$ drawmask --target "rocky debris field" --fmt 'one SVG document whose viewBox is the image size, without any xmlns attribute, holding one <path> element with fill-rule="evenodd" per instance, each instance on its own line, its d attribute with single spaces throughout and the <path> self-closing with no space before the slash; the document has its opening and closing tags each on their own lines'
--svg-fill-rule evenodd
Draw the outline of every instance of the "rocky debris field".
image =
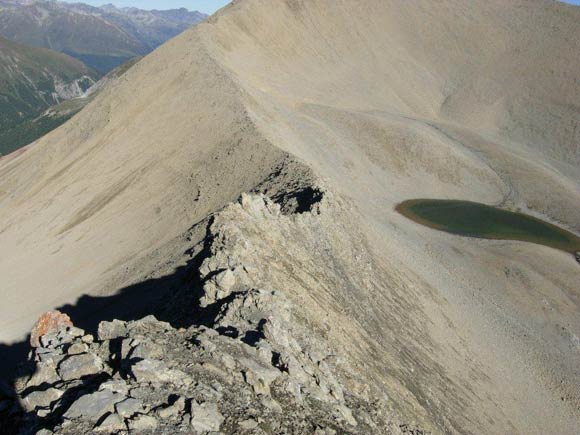
<svg viewBox="0 0 580 435">
<path fill-rule="evenodd" d="M 285 333 L 285 329 L 266 318 L 258 320 L 265 332 L 253 329 L 236 338 L 229 336 L 227 327 L 221 326 L 219 330 L 203 327 L 175 330 L 168 324 L 149 317 L 135 322 L 102 322 L 97 338 L 73 327 L 55 331 L 42 337 L 40 346 L 34 352 L 37 368 L 35 375 L 21 385 L 21 405 L 28 414 L 26 425 L 32 429 L 44 428 L 40 434 L 56 433 L 71 434 L 98 432 L 103 433 L 129 432 L 134 433 L 310 433 L 331 434 L 339 432 L 370 433 L 385 411 L 359 402 L 347 394 L 332 373 L 335 355 L 306 352 Z M 232 305 L 244 304 L 255 309 L 248 316 L 260 317 L 259 303 L 277 297 L 270 293 L 256 290 L 240 296 Z M 288 343 L 282 354 L 275 349 L 283 350 L 277 343 Z"/>
<path fill-rule="evenodd" d="M 40 318 L 31 335 L 32 353 L 36 369 L 32 376 L 22 378 L 17 382 L 18 402 L 3 402 L 5 415 L 22 418 L 21 433 L 53 434 L 119 433 L 270 434 L 419 434 L 426 433 L 409 425 L 398 423 L 388 398 L 362 395 L 349 390 L 343 380 L 344 366 L 342 356 L 336 353 L 322 335 L 293 313 L 300 311 L 277 289 L 257 285 L 255 265 L 249 264 L 242 254 L 248 252 L 251 243 L 230 224 L 227 213 L 244 213 L 258 220 L 292 219 L 282 215 L 281 207 L 260 195 L 244 195 L 221 219 L 218 215 L 209 231 L 209 254 L 198 269 L 203 290 L 197 303 L 198 310 L 211 312 L 211 322 L 178 329 L 151 316 L 135 321 L 100 322 L 96 337 L 75 327 L 67 315 L 56 312 L 47 313 Z M 316 190 L 317 197 L 323 195 L 321 190 Z"/>
</svg>

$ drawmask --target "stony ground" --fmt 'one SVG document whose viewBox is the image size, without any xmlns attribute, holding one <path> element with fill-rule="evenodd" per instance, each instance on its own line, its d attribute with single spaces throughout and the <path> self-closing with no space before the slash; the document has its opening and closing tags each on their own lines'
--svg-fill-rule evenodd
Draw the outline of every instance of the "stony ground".
<svg viewBox="0 0 580 435">
<path fill-rule="evenodd" d="M 356 393 L 345 385 L 343 373 L 348 368 L 343 355 L 338 354 L 321 334 L 293 314 L 299 311 L 281 291 L 256 285 L 259 275 L 243 259 L 251 240 L 244 240 L 240 232 L 232 247 L 231 213 L 242 212 L 261 219 L 286 219 L 281 211 L 308 207 L 291 195 L 284 200 L 284 208 L 260 195 L 244 195 L 240 201 L 216 216 L 210 230 L 211 240 L 210 253 L 199 268 L 203 290 L 197 301 L 197 317 L 201 319 L 200 311 L 206 310 L 205 325 L 176 328 L 152 316 L 136 321 L 125 322 L 118 320 L 100 323 L 96 337 L 74 326 L 68 316 L 58 312 L 49 312 L 41 318 L 31 334 L 32 357 L 36 366 L 34 374 L 17 381 L 18 402 L 5 403 L 5 418 L 21 418 L 21 433 L 55 434 L 118 433 L 139 433 L 173 434 L 177 433 L 270 434 L 423 434 L 428 433 L 399 420 L 387 396 Z"/>
</svg>

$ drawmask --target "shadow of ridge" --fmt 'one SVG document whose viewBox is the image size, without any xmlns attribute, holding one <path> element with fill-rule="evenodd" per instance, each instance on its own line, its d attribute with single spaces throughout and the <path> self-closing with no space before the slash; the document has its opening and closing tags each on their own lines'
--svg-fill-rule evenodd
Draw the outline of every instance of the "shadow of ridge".
<svg viewBox="0 0 580 435">
<path fill-rule="evenodd" d="M 194 255 L 194 249 L 186 252 L 191 258 L 186 264 L 177 268 L 172 274 L 158 278 L 151 279 L 129 286 L 110 296 L 96 296 L 84 295 L 74 304 L 68 304 L 55 309 L 69 315 L 74 325 L 96 336 L 99 322 L 117 319 L 127 321 L 137 320 L 152 314 L 159 320 L 170 323 L 174 328 L 185 328 L 195 325 L 209 325 L 216 314 L 214 310 L 200 309 L 197 303 L 202 293 L 203 283 L 199 277 L 198 270 L 205 258 L 210 255 L 211 237 L 206 237 L 203 241 L 198 253 Z M 10 344 L 0 344 L 0 435 L 18 434 L 24 422 L 28 422 L 33 416 L 26 413 L 16 400 L 17 396 L 15 383 L 19 379 L 30 377 L 35 371 L 35 363 L 29 359 L 30 347 L 29 336 L 24 340 Z M 47 420 L 38 420 L 38 428 L 55 426 Z"/>
</svg>

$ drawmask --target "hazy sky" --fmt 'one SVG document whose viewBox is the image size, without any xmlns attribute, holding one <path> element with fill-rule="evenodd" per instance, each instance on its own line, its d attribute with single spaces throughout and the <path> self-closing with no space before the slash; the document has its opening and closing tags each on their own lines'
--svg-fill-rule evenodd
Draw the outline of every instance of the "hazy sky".
<svg viewBox="0 0 580 435">
<path fill-rule="evenodd" d="M 79 2 L 89 4 L 95 6 L 99 6 L 110 3 L 120 7 L 133 6 L 148 10 L 153 9 L 162 9 L 160 10 L 185 7 L 190 10 L 198 10 L 210 14 L 222 7 L 230 2 L 230 0 L 64 0 L 70 2 Z"/>
</svg>

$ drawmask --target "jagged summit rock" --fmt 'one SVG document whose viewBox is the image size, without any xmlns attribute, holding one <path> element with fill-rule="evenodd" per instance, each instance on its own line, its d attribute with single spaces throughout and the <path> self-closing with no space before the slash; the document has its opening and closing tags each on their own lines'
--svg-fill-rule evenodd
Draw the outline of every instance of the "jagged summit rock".
<svg viewBox="0 0 580 435">
<path fill-rule="evenodd" d="M 41 346 L 41 339 L 50 340 L 50 337 L 55 336 L 62 332 L 66 333 L 68 328 L 72 328 L 73 326 L 71 319 L 68 315 L 55 311 L 44 313 L 37 321 L 31 332 L 30 339 L 30 343 L 32 347 L 36 348 Z"/>
<path fill-rule="evenodd" d="M 46 347 L 38 347 L 33 351 L 38 373 L 20 383 L 24 405 L 33 417 L 26 422 L 29 430 L 47 429 L 56 434 L 105 433 L 145 433 L 170 434 L 181 431 L 198 434 L 215 433 L 370 433 L 400 433 L 397 414 L 383 398 L 355 392 L 347 385 L 336 354 L 319 332 L 298 321 L 299 307 L 275 288 L 263 289 L 260 271 L 250 267 L 249 259 L 262 257 L 262 247 L 251 245 L 249 226 L 270 227 L 274 236 L 276 227 L 299 225 L 305 217 L 300 215 L 288 216 L 281 214 L 281 207 L 262 195 L 246 195 L 216 216 L 210 230 L 214 240 L 200 276 L 205 283 L 197 304 L 213 316 L 212 323 L 177 329 L 153 316 L 130 322 L 116 320 L 100 323 L 97 337 L 89 340 L 82 331 L 63 336 L 77 329 L 68 321 L 59 323 L 50 331 L 52 339 Z M 245 278 L 240 280 L 234 292 L 217 296 L 208 282 L 215 282 L 211 271 L 227 258 L 230 266 L 245 270 Z M 32 380 L 44 371 L 42 384 Z M 320 219 L 319 215 L 313 214 L 311 219 Z"/>
<path fill-rule="evenodd" d="M 363 421 L 361 430 L 355 416 L 358 411 L 367 413 L 379 403 L 367 403 L 355 397 L 346 398 L 345 390 L 327 367 L 321 371 L 322 361 L 316 362 L 302 354 L 298 343 L 284 350 L 278 343 L 269 343 L 265 338 L 251 345 L 245 343 L 242 336 L 235 338 L 224 335 L 220 325 L 213 329 L 193 327 L 181 332 L 150 319 L 127 323 L 130 340 L 144 326 L 159 331 L 146 339 L 164 349 L 163 361 L 142 359 L 135 363 L 130 359 L 114 360 L 115 340 L 94 341 L 85 355 L 86 361 L 95 361 L 106 355 L 105 364 L 90 371 L 77 371 L 75 376 L 69 376 L 54 368 L 50 389 L 35 390 L 31 383 L 23 383 L 23 388 L 30 392 L 23 398 L 23 404 L 36 418 L 29 421 L 30 428 L 47 428 L 54 434 L 79 434 L 91 431 L 113 433 L 127 430 L 131 433 L 173 433 L 185 427 L 186 432 L 203 434 L 213 432 L 235 433 L 241 428 L 254 429 L 267 427 L 280 433 L 310 433 L 322 427 L 347 433 L 369 433 L 370 428 L 386 427 L 387 408 L 380 408 L 381 420 Z M 50 348 L 56 359 L 61 355 L 62 347 Z M 61 424 L 55 424 L 57 415 L 65 417 Z M 272 306 L 271 316 L 277 317 L 277 308 Z M 74 344 L 82 343 L 81 338 L 76 338 Z M 75 358 L 70 356 L 61 365 Z"/>
</svg>

